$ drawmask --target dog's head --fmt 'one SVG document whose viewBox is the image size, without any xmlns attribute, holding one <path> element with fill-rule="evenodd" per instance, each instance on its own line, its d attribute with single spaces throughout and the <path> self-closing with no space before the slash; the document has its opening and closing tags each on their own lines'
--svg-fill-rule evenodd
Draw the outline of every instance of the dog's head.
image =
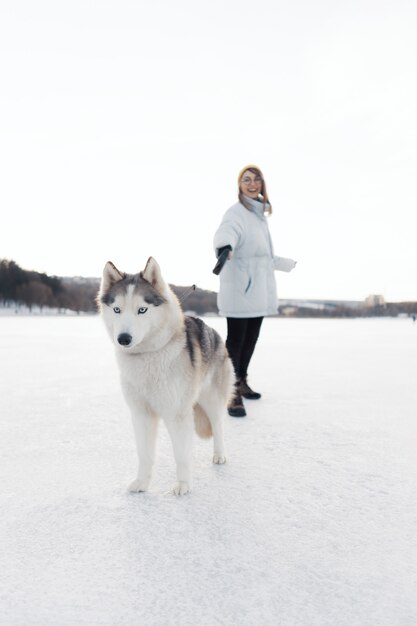
<svg viewBox="0 0 417 626">
<path fill-rule="evenodd" d="M 144 270 L 136 274 L 127 274 L 118 270 L 113 263 L 109 262 L 104 266 L 100 289 L 97 299 L 98 305 L 108 331 L 116 346 L 121 350 L 127 353 L 135 353 L 146 352 L 160 349 L 172 336 L 180 325 L 182 314 L 177 298 L 162 277 L 160 267 L 154 258 L 150 256 Z"/>
</svg>

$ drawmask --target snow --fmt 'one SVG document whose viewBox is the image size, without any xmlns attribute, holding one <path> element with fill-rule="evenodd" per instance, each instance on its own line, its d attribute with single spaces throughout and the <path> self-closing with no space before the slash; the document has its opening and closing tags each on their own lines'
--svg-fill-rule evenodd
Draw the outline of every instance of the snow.
<svg viewBox="0 0 417 626">
<path fill-rule="evenodd" d="M 99 317 L 4 317 L 0 318 L 1 512 L 0 624 L 9 626 L 48 625 L 164 625 L 399 626 L 417 624 L 416 408 L 417 326 L 408 319 L 328 320 L 266 319 L 252 364 L 250 383 L 264 394 L 260 401 L 247 402 L 247 419 L 225 417 L 228 463 L 224 466 L 211 465 L 211 442 L 195 439 L 194 491 L 180 499 L 169 493 L 176 476 L 168 435 L 161 424 L 154 477 L 148 494 L 129 494 L 125 489 L 135 474 L 136 458 L 129 414 L 121 394 L 113 349 Z M 225 320 L 211 318 L 206 321 L 225 335 Z"/>
</svg>

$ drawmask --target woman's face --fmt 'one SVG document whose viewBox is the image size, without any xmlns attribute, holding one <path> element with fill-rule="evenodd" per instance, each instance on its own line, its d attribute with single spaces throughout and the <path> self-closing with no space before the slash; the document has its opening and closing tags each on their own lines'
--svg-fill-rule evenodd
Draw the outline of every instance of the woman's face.
<svg viewBox="0 0 417 626">
<path fill-rule="evenodd" d="M 262 179 L 260 175 L 254 173 L 249 170 L 246 170 L 243 175 L 240 182 L 240 189 L 243 193 L 245 195 L 253 199 L 257 199 L 262 190 Z"/>
</svg>

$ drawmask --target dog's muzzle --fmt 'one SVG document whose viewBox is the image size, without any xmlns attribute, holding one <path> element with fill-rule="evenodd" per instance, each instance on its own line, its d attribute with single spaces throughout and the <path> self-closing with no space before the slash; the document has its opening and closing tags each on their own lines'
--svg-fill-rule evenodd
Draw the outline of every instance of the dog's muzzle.
<svg viewBox="0 0 417 626">
<path fill-rule="evenodd" d="M 132 337 L 130 334 L 126 333 L 122 333 L 117 337 L 118 342 L 121 346 L 125 346 L 125 347 L 130 345 L 132 341 Z"/>
</svg>

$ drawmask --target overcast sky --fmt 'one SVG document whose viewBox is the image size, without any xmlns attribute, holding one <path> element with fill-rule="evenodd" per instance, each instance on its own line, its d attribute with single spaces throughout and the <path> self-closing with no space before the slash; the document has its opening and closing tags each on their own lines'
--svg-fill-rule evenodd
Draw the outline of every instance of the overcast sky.
<svg viewBox="0 0 417 626">
<path fill-rule="evenodd" d="M 227 208 L 237 200 L 237 172 L 248 163 L 256 163 L 264 172 L 274 212 L 269 222 L 276 254 L 297 259 L 297 268 L 290 274 L 276 273 L 280 297 L 362 299 L 371 293 L 383 294 L 387 300 L 417 300 L 417 115 L 417 3 L 413 0 L 214 0 L 203 2 L 196 0 L 50 0 L 0 0 L 0 134 L 0 257 L 13 259 L 22 267 L 56 275 L 99 276 L 106 261 L 111 260 L 121 269 L 132 273 L 143 268 L 149 255 L 156 257 L 168 282 L 217 290 L 219 279 L 210 272 L 215 262 L 211 237 Z"/>
</svg>

